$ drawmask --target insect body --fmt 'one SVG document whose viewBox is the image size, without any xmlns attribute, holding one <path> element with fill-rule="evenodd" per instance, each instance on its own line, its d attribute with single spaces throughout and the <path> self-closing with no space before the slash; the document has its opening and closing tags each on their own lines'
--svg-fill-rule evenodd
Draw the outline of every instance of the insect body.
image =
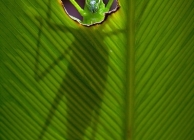
<svg viewBox="0 0 194 140">
<path fill-rule="evenodd" d="M 89 26 L 97 23 L 101 23 L 105 18 L 105 15 L 108 13 L 110 13 L 117 10 L 118 6 L 118 2 L 116 8 L 114 10 L 110 11 L 110 9 L 113 4 L 117 0 L 109 0 L 107 4 L 104 3 L 103 0 L 85 0 L 85 4 L 83 8 L 74 0 L 70 0 L 71 3 L 76 9 L 82 17 L 84 19 L 78 19 L 73 16 L 71 16 L 66 8 L 66 1 L 62 0 L 64 7 L 66 11 L 69 15 L 71 17 L 80 23 L 84 25 Z"/>
<path fill-rule="evenodd" d="M 99 10 L 100 0 L 86 0 L 86 4 L 89 10 L 93 13 L 97 12 L 98 8 Z"/>
</svg>

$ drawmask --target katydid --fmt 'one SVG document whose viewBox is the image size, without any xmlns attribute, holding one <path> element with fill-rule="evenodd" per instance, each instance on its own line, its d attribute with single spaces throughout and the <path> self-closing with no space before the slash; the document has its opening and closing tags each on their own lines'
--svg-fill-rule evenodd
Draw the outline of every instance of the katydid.
<svg viewBox="0 0 194 140">
<path fill-rule="evenodd" d="M 76 9 L 83 18 L 82 20 L 77 19 L 70 15 L 70 17 L 71 17 L 76 20 L 80 23 L 84 25 L 89 26 L 94 24 L 103 22 L 107 13 L 111 13 L 110 12 L 110 9 L 113 4 L 113 2 L 116 0 L 109 0 L 107 4 L 104 3 L 103 0 L 85 0 L 85 4 L 83 9 L 75 0 L 69 0 L 71 3 Z M 111 12 L 115 11 L 116 11 L 118 7 L 118 3 L 117 6 L 113 11 L 111 11 Z M 66 11 L 67 13 L 69 12 L 67 11 Z M 65 4 L 64 5 L 65 7 Z"/>
</svg>

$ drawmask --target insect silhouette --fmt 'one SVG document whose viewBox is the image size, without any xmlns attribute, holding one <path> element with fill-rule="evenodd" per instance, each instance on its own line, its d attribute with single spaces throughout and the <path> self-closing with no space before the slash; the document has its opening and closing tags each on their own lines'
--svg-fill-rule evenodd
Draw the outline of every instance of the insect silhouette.
<svg viewBox="0 0 194 140">
<path fill-rule="evenodd" d="M 51 30 L 71 33 L 74 37 L 76 39 L 67 49 L 42 72 L 38 74 L 39 53 L 41 44 L 40 40 L 37 41 L 37 50 L 35 72 L 35 79 L 38 81 L 42 79 L 61 61 L 66 58 L 67 55 L 70 55 L 69 64 L 62 82 L 58 90 L 50 108 L 44 124 L 40 133 L 37 139 L 43 139 L 54 116 L 58 106 L 60 102 L 62 102 L 65 96 L 66 100 L 65 103 L 67 107 L 66 111 L 66 115 L 64 117 L 67 121 L 62 122 L 66 127 L 66 131 L 59 131 L 60 135 L 65 139 L 70 140 L 83 140 L 88 127 L 92 127 L 92 137 L 91 139 L 95 138 L 96 131 L 101 109 L 101 105 L 103 98 L 107 80 L 108 69 L 109 59 L 109 54 L 110 50 L 103 40 L 106 37 L 116 33 L 121 32 L 119 30 L 114 32 L 108 33 L 103 32 L 99 27 L 80 27 L 79 25 L 77 29 L 62 25 L 58 25 L 50 22 L 51 14 L 50 10 L 51 10 L 50 0 L 49 0 L 48 7 L 48 11 L 47 18 L 44 23 L 46 23 Z M 40 27 L 38 35 L 40 39 L 42 32 Z M 87 45 L 83 45 L 81 41 L 87 42 Z M 96 35 L 101 37 L 99 38 L 92 37 Z M 41 26 L 44 26 L 41 21 Z M 90 125 L 93 123 L 95 125 Z"/>
</svg>

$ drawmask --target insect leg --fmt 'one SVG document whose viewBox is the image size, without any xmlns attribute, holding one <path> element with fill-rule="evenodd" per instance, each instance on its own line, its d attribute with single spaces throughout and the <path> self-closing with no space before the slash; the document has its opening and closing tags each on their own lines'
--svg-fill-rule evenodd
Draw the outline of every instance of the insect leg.
<svg viewBox="0 0 194 140">
<path fill-rule="evenodd" d="M 109 0 L 109 1 L 106 7 L 104 12 L 109 12 L 110 9 L 112 5 L 114 0 Z"/>
<path fill-rule="evenodd" d="M 83 9 L 78 5 L 80 4 L 76 4 L 78 3 L 74 0 L 70 0 L 70 2 L 74 5 L 77 10 L 81 15 L 82 16 L 84 16 L 86 14 Z"/>
</svg>

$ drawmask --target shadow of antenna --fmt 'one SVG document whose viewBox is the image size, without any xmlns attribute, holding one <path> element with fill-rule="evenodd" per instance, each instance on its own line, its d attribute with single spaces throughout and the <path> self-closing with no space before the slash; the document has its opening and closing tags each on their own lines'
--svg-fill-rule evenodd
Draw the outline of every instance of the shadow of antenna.
<svg viewBox="0 0 194 140">
<path fill-rule="evenodd" d="M 46 74 L 50 72 L 50 69 L 51 71 L 53 67 L 58 64 L 59 61 L 63 59 L 63 56 L 67 53 L 69 52 L 67 51 L 65 51 L 62 55 L 46 68 L 43 72 L 39 72 L 39 68 L 40 52 L 41 43 L 42 29 L 43 27 L 45 22 L 43 21 L 44 19 L 40 17 L 35 17 L 37 21 L 39 21 L 40 26 L 39 27 L 38 35 L 37 46 L 35 59 L 35 63 L 34 76 L 37 81 L 41 80 L 42 78 L 46 76 Z M 50 21 L 51 15 L 51 0 L 48 0 L 47 13 L 47 20 Z"/>
</svg>

